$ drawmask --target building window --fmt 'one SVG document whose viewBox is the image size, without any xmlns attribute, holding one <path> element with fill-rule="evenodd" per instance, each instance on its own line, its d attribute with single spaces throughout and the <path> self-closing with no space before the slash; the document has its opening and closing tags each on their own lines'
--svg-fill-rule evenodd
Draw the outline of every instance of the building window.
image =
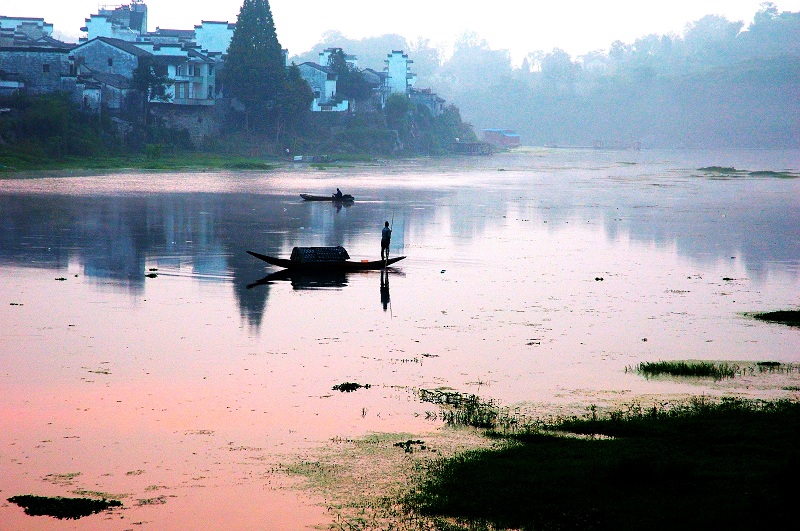
<svg viewBox="0 0 800 531">
<path fill-rule="evenodd" d="M 113 58 L 109 57 L 107 60 L 107 63 L 109 67 L 112 67 L 113 65 Z"/>
<path fill-rule="evenodd" d="M 46 63 L 42 65 L 42 72 L 45 73 L 49 73 L 50 71 L 50 64 L 46 64 Z"/>
</svg>

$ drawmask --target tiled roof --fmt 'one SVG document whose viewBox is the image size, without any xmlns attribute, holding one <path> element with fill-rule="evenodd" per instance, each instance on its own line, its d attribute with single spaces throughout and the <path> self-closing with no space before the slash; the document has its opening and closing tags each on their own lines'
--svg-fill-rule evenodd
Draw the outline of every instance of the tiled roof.
<svg viewBox="0 0 800 531">
<path fill-rule="evenodd" d="M 98 37 L 84 44 L 85 45 L 95 41 L 100 41 L 115 47 L 132 55 L 139 57 L 148 56 L 152 55 L 151 53 L 144 50 L 135 45 L 135 43 L 130 42 L 119 39 L 106 37 Z"/>
</svg>

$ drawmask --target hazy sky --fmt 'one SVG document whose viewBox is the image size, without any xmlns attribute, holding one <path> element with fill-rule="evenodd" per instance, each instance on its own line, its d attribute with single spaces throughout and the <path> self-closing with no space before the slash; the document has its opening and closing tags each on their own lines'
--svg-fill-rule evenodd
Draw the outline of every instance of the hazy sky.
<svg viewBox="0 0 800 531">
<path fill-rule="evenodd" d="M 607 49 L 614 40 L 629 42 L 640 36 L 652 33 L 681 33 L 687 24 L 709 14 L 725 15 L 729 20 L 740 20 L 749 24 L 763 0 L 559 0 L 492 0 L 484 1 L 444 0 L 404 0 L 396 3 L 365 0 L 271 0 L 270 4 L 281 44 L 293 55 L 308 51 L 327 30 L 338 30 L 351 39 L 393 33 L 402 35 L 411 40 L 421 37 L 430 39 L 431 44 L 446 49 L 464 32 L 473 31 L 495 49 L 509 49 L 517 62 L 530 51 L 562 48 L 574 56 L 598 49 Z M 203 20 L 235 22 L 243 0 L 147 0 L 149 29 L 162 28 L 189 29 Z M 54 31 L 62 37 L 78 38 L 85 19 L 105 3 L 97 0 L 0 0 L 0 15 L 41 17 L 54 25 Z M 800 0 L 774 0 L 780 11 L 800 11 Z M 115 0 L 107 4 L 124 4 L 127 0 Z"/>
</svg>

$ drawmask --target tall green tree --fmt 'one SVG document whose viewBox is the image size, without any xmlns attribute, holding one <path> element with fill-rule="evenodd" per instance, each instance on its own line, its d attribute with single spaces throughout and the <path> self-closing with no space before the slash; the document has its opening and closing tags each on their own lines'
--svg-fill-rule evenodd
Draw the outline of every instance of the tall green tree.
<svg viewBox="0 0 800 531">
<path fill-rule="evenodd" d="M 245 118 L 245 127 L 265 131 L 275 126 L 274 111 L 280 104 L 287 74 L 283 52 L 278 39 L 268 0 L 244 0 L 228 50 L 227 58 L 221 75 L 224 90 L 227 95 L 236 99 L 244 106 Z"/>
</svg>

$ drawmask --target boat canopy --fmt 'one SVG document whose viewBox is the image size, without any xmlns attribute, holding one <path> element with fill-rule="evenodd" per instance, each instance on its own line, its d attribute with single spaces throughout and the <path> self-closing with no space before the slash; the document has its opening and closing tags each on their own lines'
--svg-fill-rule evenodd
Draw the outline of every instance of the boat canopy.
<svg viewBox="0 0 800 531">
<path fill-rule="evenodd" d="M 350 257 L 346 250 L 341 246 L 333 246 L 331 247 L 294 247 L 290 258 L 292 262 L 301 263 L 336 262 L 347 261 Z"/>
</svg>

